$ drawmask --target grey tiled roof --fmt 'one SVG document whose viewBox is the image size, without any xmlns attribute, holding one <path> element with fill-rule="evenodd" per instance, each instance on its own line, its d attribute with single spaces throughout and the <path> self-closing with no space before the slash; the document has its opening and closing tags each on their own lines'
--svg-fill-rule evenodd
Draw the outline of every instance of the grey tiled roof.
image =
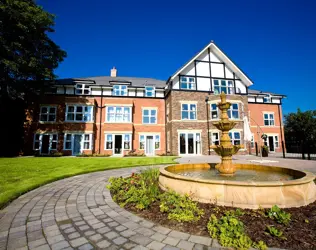
<svg viewBox="0 0 316 250">
<path fill-rule="evenodd" d="M 149 78 L 129 77 L 116 77 L 104 76 L 100 76 L 98 77 L 77 78 L 60 79 L 55 83 L 59 84 L 70 85 L 74 84 L 74 81 L 82 80 L 87 81 L 91 81 L 95 82 L 96 85 L 100 85 L 109 86 L 113 85 L 115 81 L 122 83 L 122 82 L 126 82 L 131 83 L 131 86 L 138 87 L 150 86 L 154 86 L 158 88 L 164 88 L 166 85 L 166 81 Z"/>
<path fill-rule="evenodd" d="M 248 89 L 248 93 L 251 94 L 257 94 L 261 95 L 268 94 L 278 96 L 284 96 L 283 94 L 279 94 L 270 92 L 262 91 L 252 89 Z"/>
</svg>

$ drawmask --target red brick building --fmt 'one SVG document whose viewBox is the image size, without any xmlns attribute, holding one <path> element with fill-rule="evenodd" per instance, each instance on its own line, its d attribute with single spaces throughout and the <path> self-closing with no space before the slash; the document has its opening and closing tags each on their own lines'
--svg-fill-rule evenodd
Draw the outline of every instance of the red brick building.
<svg viewBox="0 0 316 250">
<path fill-rule="evenodd" d="M 31 110 L 30 115 L 31 119 L 26 128 L 26 145 L 25 152 L 36 152 L 40 154 L 48 154 L 58 151 L 68 155 L 86 154 L 95 153 L 122 156 L 135 149 L 148 155 L 157 155 L 169 152 L 175 155 L 197 155 L 213 153 L 209 148 L 210 145 L 219 143 L 220 132 L 211 124 L 221 116 L 215 104 L 219 101 L 219 93 L 225 92 L 232 105 L 228 116 L 238 124 L 230 133 L 233 144 L 246 144 L 241 153 L 254 150 L 255 142 L 267 144 L 271 152 L 282 152 L 281 143 L 284 139 L 283 133 L 281 101 L 284 96 L 276 94 L 254 90 L 250 88 L 254 83 L 212 42 L 201 51 L 166 81 L 147 78 L 119 77 L 115 68 L 111 69 L 111 76 L 84 78 L 61 79 L 51 84 L 49 90 Z M 244 116 L 248 118 L 251 131 L 253 135 L 251 142 L 244 142 Z M 267 139 L 263 143 L 260 139 L 262 134 L 267 134 Z"/>
</svg>

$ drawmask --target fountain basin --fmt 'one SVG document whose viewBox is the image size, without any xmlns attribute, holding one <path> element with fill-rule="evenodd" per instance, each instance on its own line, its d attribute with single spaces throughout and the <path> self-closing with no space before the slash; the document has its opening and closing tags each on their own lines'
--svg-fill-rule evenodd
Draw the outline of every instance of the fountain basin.
<svg viewBox="0 0 316 250">
<path fill-rule="evenodd" d="M 215 203 L 219 205 L 256 209 L 260 207 L 269 208 L 277 204 L 280 208 L 297 207 L 308 205 L 316 200 L 316 186 L 314 182 L 315 175 L 309 172 L 300 171 L 286 168 L 266 166 L 251 164 L 235 164 L 237 171 L 236 175 L 229 177 L 222 176 L 218 177 L 211 173 L 207 173 L 207 171 L 216 171 L 214 168 L 216 164 L 206 164 L 178 164 L 160 168 L 159 185 L 164 190 L 170 189 L 181 194 L 189 194 L 193 200 L 205 203 Z M 250 178 L 243 176 L 243 172 L 255 176 L 257 172 L 261 175 L 267 176 L 267 178 Z M 268 176 L 275 176 L 277 178 L 272 178 Z"/>
</svg>

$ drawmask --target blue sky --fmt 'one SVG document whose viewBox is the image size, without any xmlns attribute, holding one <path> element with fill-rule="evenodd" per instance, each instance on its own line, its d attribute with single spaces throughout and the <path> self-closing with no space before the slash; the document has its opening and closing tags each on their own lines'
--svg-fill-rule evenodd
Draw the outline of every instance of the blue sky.
<svg viewBox="0 0 316 250">
<path fill-rule="evenodd" d="M 46 10 L 56 15 L 55 33 L 51 35 L 55 42 L 68 52 L 68 56 L 55 72 L 60 78 L 71 77 L 81 77 L 109 75 L 111 67 L 116 66 L 120 76 L 150 77 L 165 80 L 187 61 L 212 40 L 254 81 L 253 89 L 275 92 L 287 95 L 283 103 L 283 109 L 284 113 L 295 111 L 299 107 L 303 110 L 316 109 L 316 81 L 314 77 L 316 54 L 316 16 L 314 12 L 316 8 L 316 1 L 308 0 L 287 0 L 215 1 L 205 0 L 186 1 L 160 0 L 147 1 L 129 0 L 68 0 L 64 1 L 39 0 L 38 2 Z"/>
</svg>

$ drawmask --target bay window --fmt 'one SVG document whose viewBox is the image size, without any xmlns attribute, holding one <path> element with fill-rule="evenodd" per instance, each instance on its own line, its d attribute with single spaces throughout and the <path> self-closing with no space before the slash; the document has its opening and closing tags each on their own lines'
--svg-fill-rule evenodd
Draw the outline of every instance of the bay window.
<svg viewBox="0 0 316 250">
<path fill-rule="evenodd" d="M 233 81 L 231 80 L 224 80 L 214 79 L 213 82 L 214 90 L 214 94 L 221 94 L 223 91 L 226 94 L 232 94 L 234 93 L 233 88 L 234 88 Z"/>
<path fill-rule="evenodd" d="M 195 120 L 197 119 L 196 114 L 196 104 L 182 104 L 181 107 L 181 119 L 184 120 Z"/>
<path fill-rule="evenodd" d="M 108 105 L 107 110 L 106 122 L 127 123 L 131 122 L 131 107 L 123 107 L 109 106 Z"/>
<path fill-rule="evenodd" d="M 66 110 L 66 122 L 72 122 L 70 121 L 79 122 L 89 122 L 93 121 L 93 106 L 79 105 L 67 105 Z"/>
</svg>

